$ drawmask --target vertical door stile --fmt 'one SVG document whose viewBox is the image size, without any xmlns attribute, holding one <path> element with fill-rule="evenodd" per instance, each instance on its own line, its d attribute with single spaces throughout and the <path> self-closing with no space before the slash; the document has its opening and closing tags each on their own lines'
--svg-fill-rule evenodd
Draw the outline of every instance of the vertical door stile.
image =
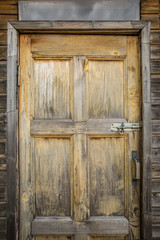
<svg viewBox="0 0 160 240">
<path fill-rule="evenodd" d="M 86 221 L 88 217 L 88 208 L 89 210 L 88 201 L 88 193 L 87 188 L 88 184 L 87 167 L 88 158 L 87 149 L 87 138 L 86 134 L 81 133 L 79 134 L 74 134 L 73 139 L 74 137 L 74 194 L 74 221 L 79 222 Z M 73 78 L 74 84 L 74 110 L 73 115 L 74 113 L 73 120 L 75 122 L 82 122 L 88 120 L 87 97 L 86 75 L 85 72 L 86 57 L 76 56 L 74 59 L 74 80 Z M 75 235 L 75 240 L 87 240 L 87 234 L 82 234 L 80 235 Z"/>
<path fill-rule="evenodd" d="M 31 136 L 31 167 L 32 184 L 33 192 L 32 198 L 33 206 L 33 211 L 32 209 L 33 215 L 33 219 L 35 218 L 36 214 L 36 208 L 35 204 L 36 200 L 36 175 L 35 171 L 36 167 L 34 163 L 34 158 L 35 158 L 34 154 L 35 146 L 34 142 L 34 138 L 35 137 Z M 30 79 L 32 88 L 31 86 L 30 91 L 31 98 L 30 113 L 30 124 L 34 117 L 34 109 L 35 105 L 34 104 L 35 98 L 34 94 L 35 92 L 35 88 L 34 67 L 34 60 L 35 59 L 31 58 L 31 68 Z"/>
<path fill-rule="evenodd" d="M 129 179 L 129 169 L 130 165 L 128 159 L 129 161 L 128 145 L 129 137 L 128 139 L 128 134 L 126 134 L 125 139 L 125 146 L 124 144 L 125 150 L 124 148 L 125 156 L 125 190 L 125 216 L 128 220 L 129 218 L 129 187 L 130 187 L 128 179 Z M 123 71 L 123 75 L 124 93 L 124 118 L 128 123 L 128 117 L 129 119 L 128 113 L 129 115 L 128 111 L 129 107 L 128 98 L 127 92 L 128 94 L 128 55 L 126 51 L 126 57 L 124 58 L 123 65 L 124 70 Z M 127 38 L 128 40 L 127 36 L 125 40 L 126 42 L 126 50 L 127 48 Z"/>
<path fill-rule="evenodd" d="M 74 59 L 74 94 L 74 122 L 87 121 L 88 119 L 88 111 L 87 94 L 87 88 L 86 73 L 87 69 L 86 68 L 87 61 L 86 57 L 80 56 L 75 56 Z"/>
<path fill-rule="evenodd" d="M 31 148 L 30 125 L 31 102 L 31 84 L 30 80 L 31 76 L 31 67 L 32 63 L 31 58 L 31 52 L 30 48 L 31 46 L 31 42 L 30 35 L 22 35 L 20 43 L 21 48 L 20 59 L 20 63 L 22 67 L 21 81 L 20 88 L 20 107 L 19 109 L 20 123 L 19 123 L 21 131 L 20 132 L 20 160 L 21 158 L 20 165 L 20 187 L 21 185 L 20 192 L 20 218 L 21 234 L 20 238 L 27 239 L 29 233 L 31 229 L 31 223 L 33 219 L 34 206 L 33 197 L 34 186 L 33 175 L 34 175 L 33 171 L 33 163 L 31 160 L 31 154 L 32 156 Z"/>
<path fill-rule="evenodd" d="M 140 122 L 141 115 L 140 102 L 140 94 L 139 83 L 140 81 L 138 61 L 139 56 L 138 37 L 128 36 L 127 39 L 127 48 L 128 78 L 128 114 L 128 122 Z M 137 150 L 138 154 L 138 158 L 139 156 L 139 149 L 140 135 L 140 131 L 135 131 L 128 133 L 128 152 L 129 172 L 129 176 L 128 180 L 129 184 L 129 217 L 130 231 L 129 238 L 131 239 L 136 238 L 134 239 L 139 239 L 140 233 L 140 185 L 139 180 L 136 185 L 132 180 L 134 177 L 135 171 L 134 167 L 135 165 L 132 158 L 132 151 Z"/>
<path fill-rule="evenodd" d="M 123 83 L 124 89 L 123 87 L 124 91 L 124 97 L 123 95 L 124 103 L 124 112 L 123 115 L 124 113 L 124 118 L 127 122 L 128 120 L 128 95 L 127 97 L 128 89 L 128 74 L 127 67 L 128 69 L 127 55 L 124 59 L 123 64 Z"/>
<path fill-rule="evenodd" d="M 128 183 L 129 175 L 129 165 L 128 156 L 129 158 L 127 149 L 128 147 L 128 139 L 129 141 L 127 134 L 124 139 L 125 143 L 124 146 L 125 150 L 124 148 L 125 156 L 125 180 L 124 178 L 125 184 L 125 216 L 128 220 L 129 218 L 129 181 Z"/>
</svg>

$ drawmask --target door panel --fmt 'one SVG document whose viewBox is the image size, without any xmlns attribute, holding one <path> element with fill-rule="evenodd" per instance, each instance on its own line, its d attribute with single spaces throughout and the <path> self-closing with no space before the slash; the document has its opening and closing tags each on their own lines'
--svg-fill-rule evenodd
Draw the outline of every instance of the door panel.
<svg viewBox="0 0 160 240">
<path fill-rule="evenodd" d="M 89 117 L 92 118 L 124 118 L 124 86 L 125 86 L 123 73 L 123 69 L 124 65 L 123 61 L 113 61 L 107 60 L 109 61 L 98 60 L 100 61 L 89 61 L 88 66 L 88 80 L 87 78 L 88 83 L 89 95 L 88 93 L 89 99 Z"/>
<path fill-rule="evenodd" d="M 92 137 L 89 141 L 89 152 L 90 154 L 89 159 L 90 163 L 89 167 L 90 175 L 90 191 L 91 211 L 90 216 L 125 216 L 125 192 L 124 194 L 125 188 L 125 177 L 124 179 L 125 171 L 125 137 L 115 137 L 111 136 L 109 137 L 103 137 L 98 138 Z M 113 151 L 114 148 L 117 151 Z"/>
<path fill-rule="evenodd" d="M 136 150 L 140 156 L 140 131 L 118 132 L 111 132 L 112 123 L 126 123 L 139 122 L 141 118 L 140 96 L 141 90 L 139 72 L 139 41 L 137 36 L 86 35 L 44 34 L 20 35 L 20 53 L 21 75 L 19 111 L 20 162 L 20 239 L 26 240 L 33 235 L 34 239 L 41 240 L 51 239 L 55 240 L 62 239 L 80 240 L 139 239 L 140 235 L 140 201 L 139 182 L 132 181 L 136 173 L 131 151 Z"/>
<path fill-rule="evenodd" d="M 34 63 L 34 90 L 35 88 L 34 95 L 35 99 L 34 104 L 34 117 L 37 118 L 69 118 L 70 116 L 70 103 L 69 105 L 70 97 L 70 87 L 69 70 L 70 62 L 67 60 L 63 60 L 59 59 L 61 60 L 35 60 Z"/>
<path fill-rule="evenodd" d="M 35 183 L 36 201 L 35 205 L 36 209 L 36 216 L 47 216 L 51 215 L 56 216 L 70 216 L 70 207 L 71 209 L 70 202 L 70 139 L 62 138 L 35 138 L 34 142 L 35 146 L 34 154 L 35 154 L 34 158 L 35 162 L 35 175 L 36 181 Z"/>
</svg>

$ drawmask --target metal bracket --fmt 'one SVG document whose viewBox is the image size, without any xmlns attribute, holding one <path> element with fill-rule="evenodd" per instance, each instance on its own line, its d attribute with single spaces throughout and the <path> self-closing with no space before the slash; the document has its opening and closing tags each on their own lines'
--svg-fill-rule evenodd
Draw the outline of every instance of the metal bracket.
<svg viewBox="0 0 160 240">
<path fill-rule="evenodd" d="M 143 127 L 138 123 L 127 123 L 123 122 L 121 123 L 112 123 L 111 127 L 111 131 L 113 132 L 117 132 L 121 134 L 123 134 L 125 132 L 137 131 L 141 128 Z"/>
</svg>

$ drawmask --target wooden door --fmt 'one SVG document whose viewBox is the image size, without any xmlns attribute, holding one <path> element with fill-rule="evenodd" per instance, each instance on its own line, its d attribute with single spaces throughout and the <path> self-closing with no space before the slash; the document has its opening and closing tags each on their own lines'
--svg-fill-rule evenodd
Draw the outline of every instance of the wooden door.
<svg viewBox="0 0 160 240">
<path fill-rule="evenodd" d="M 139 189 L 140 181 L 132 181 L 135 177 L 135 163 L 132 157 L 132 150 L 137 151 L 140 158 L 140 131 L 131 129 L 132 123 L 139 123 L 141 119 L 141 109 L 140 105 L 141 85 L 139 70 L 139 40 L 137 36 L 47 34 L 20 35 L 20 57 L 21 75 L 19 104 L 20 162 L 20 240 L 26 240 L 32 238 L 38 240 L 97 240 L 140 239 L 140 194 Z M 124 127 L 130 123 L 128 130 Z"/>
</svg>

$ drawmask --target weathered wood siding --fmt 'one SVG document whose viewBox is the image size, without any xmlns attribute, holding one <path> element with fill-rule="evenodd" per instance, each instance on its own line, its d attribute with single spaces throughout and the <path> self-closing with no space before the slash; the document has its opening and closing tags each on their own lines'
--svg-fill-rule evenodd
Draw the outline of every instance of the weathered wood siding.
<svg viewBox="0 0 160 240">
<path fill-rule="evenodd" d="M 17 18 L 17 1 L 0 0 L 0 239 L 2 240 L 6 239 L 7 231 L 7 212 L 6 208 L 7 196 L 7 183 L 6 179 L 7 174 L 6 169 L 6 155 L 7 151 L 6 146 L 6 100 L 7 93 L 6 91 L 7 81 L 7 21 L 10 20 L 16 20 Z"/>
<path fill-rule="evenodd" d="M 153 133 L 152 140 L 152 228 L 153 238 L 160 238 L 160 0 L 141 0 L 141 20 L 151 20 L 151 92 L 152 114 L 152 124 L 153 128 L 152 129 Z"/>
<path fill-rule="evenodd" d="M 152 204 L 153 226 L 153 237 L 160 237 L 160 19 L 160 4 L 159 0 L 141 0 L 141 20 L 151 20 L 151 82 L 152 80 L 151 88 L 152 110 L 153 135 L 152 142 Z M 7 200 L 6 185 L 6 155 L 7 151 L 6 146 L 6 97 L 7 67 L 7 63 L 6 61 L 7 55 L 7 21 L 12 20 L 17 20 L 17 11 L 18 7 L 17 0 L 0 0 L 0 239 L 2 240 L 6 239 L 7 226 L 6 221 L 6 204 Z"/>
</svg>

